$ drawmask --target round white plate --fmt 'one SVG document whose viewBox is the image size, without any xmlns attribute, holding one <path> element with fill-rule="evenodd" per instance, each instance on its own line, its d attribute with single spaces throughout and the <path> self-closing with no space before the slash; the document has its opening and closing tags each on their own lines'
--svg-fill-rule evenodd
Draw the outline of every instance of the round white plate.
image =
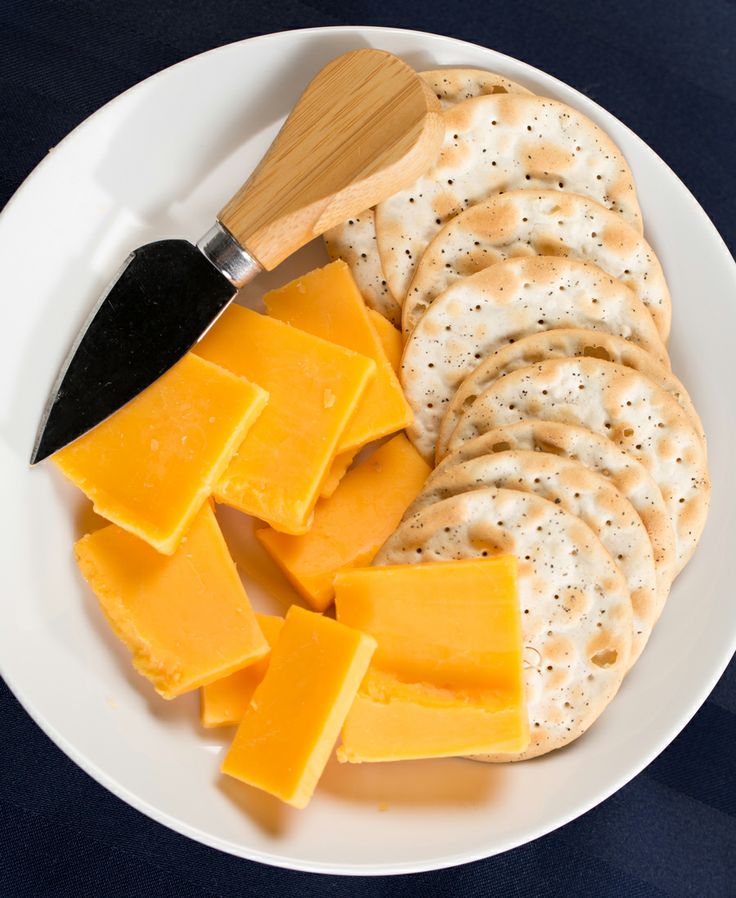
<svg viewBox="0 0 736 898">
<path fill-rule="evenodd" d="M 723 671 L 736 642 L 734 523 L 736 492 L 733 459 L 736 431 L 733 410 L 733 335 L 736 330 L 736 270 L 728 252 L 705 214 L 675 175 L 629 130 L 581 94 L 527 65 L 471 44 L 427 34 L 378 28 L 337 27 L 268 35 L 208 52 L 150 78 L 107 105 L 67 137 L 30 176 L 0 218 L 0 286 L 3 351 L 0 357 L 1 569 L 0 670 L 35 721 L 75 762 L 122 799 L 172 829 L 227 852 L 279 866 L 335 873 L 374 874 L 428 870 L 488 856 L 529 841 L 576 817 L 621 787 L 659 753 L 693 715 Z M 673 367 L 690 389 L 708 434 L 714 489 L 710 520 L 697 556 L 678 582 L 645 654 L 605 714 L 586 736 L 564 751 L 517 766 L 492 766 L 461 760 L 342 767 L 331 763 L 308 810 L 297 812 L 218 773 L 218 761 L 230 734 L 200 730 L 195 695 L 165 704 L 131 668 L 125 651 L 111 635 L 72 561 L 72 541 L 92 524 L 88 503 L 46 463 L 30 471 L 27 463 L 38 418 L 60 362 L 92 303 L 130 248 L 165 235 L 197 238 L 259 159 L 303 87 L 322 65 L 345 50 L 376 46 L 400 55 L 417 68 L 462 64 L 494 69 L 540 93 L 568 101 L 604 127 L 622 148 L 636 175 L 647 234 L 663 263 L 674 297 Z M 325 260 L 321 246 L 312 245 L 257 283 L 261 291 Z M 228 534 L 240 540 L 237 516 L 225 515 Z M 269 601 L 254 587 L 256 604 Z"/>
</svg>

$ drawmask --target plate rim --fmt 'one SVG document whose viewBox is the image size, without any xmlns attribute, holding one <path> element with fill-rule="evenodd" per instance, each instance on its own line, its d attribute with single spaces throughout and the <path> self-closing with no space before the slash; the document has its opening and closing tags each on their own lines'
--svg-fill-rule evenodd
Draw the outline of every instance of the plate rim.
<svg viewBox="0 0 736 898">
<path fill-rule="evenodd" d="M 676 723 L 633 765 L 589 800 L 580 800 L 574 808 L 531 830 L 528 835 L 491 849 L 451 854 L 427 861 L 378 864 L 333 864 L 300 860 L 232 844 L 168 815 L 118 782 L 84 754 L 34 707 L 21 686 L 9 676 L 0 655 L 0 674 L 24 710 L 51 741 L 76 765 L 116 797 L 156 822 L 179 834 L 233 856 L 288 870 L 346 876 L 376 876 L 426 872 L 448 868 L 492 857 L 530 843 L 576 819 L 609 798 L 642 772 L 683 730 L 705 702 L 727 667 L 736 649 L 736 630 L 730 643 L 711 670 L 711 675 L 690 702 L 677 715 Z M 691 210 L 709 230 L 709 239 L 725 254 L 736 289 L 736 261 L 711 219 L 687 186 L 672 168 L 640 137 L 627 125 L 594 100 L 564 81 L 520 59 L 482 45 L 433 32 L 373 25 L 334 25 L 271 32 L 223 44 L 181 60 L 143 79 L 112 98 L 73 128 L 52 149 L 56 149 L 92 124 L 115 103 L 142 90 L 150 83 L 176 69 L 186 67 L 202 57 L 219 53 L 235 47 L 276 40 L 287 35 L 336 33 L 379 36 L 387 33 L 437 39 L 455 45 L 461 53 L 464 48 L 488 52 L 527 71 L 530 76 L 539 75 L 594 106 L 597 113 L 622 128 L 663 167 L 691 206 Z M 0 224 L 18 202 L 22 202 L 32 180 L 44 170 L 54 154 L 50 150 L 28 174 L 0 212 Z"/>
</svg>

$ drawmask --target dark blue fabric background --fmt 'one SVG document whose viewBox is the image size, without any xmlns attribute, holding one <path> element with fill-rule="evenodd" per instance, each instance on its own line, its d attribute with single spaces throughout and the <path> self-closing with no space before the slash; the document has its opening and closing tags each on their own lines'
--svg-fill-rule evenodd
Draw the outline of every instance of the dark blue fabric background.
<svg viewBox="0 0 736 898">
<path fill-rule="evenodd" d="M 588 94 L 634 129 L 681 176 L 715 222 L 733 252 L 736 245 L 736 9 L 735 0 L 555 0 L 527 0 L 524 4 L 485 0 L 360 3 L 350 0 L 282 0 L 265 4 L 246 0 L 0 0 L 0 206 L 4 205 L 29 172 L 70 129 L 122 90 L 174 62 L 221 44 L 267 32 L 312 26 L 360 23 L 423 29 L 478 42 L 536 65 Z M 557 832 L 503 856 L 448 871 L 407 877 L 351 880 L 285 872 L 228 857 L 169 832 L 112 797 L 72 764 L 35 726 L 0 681 L 0 898 L 203 898 L 347 896 L 351 898 L 465 896 L 693 896 L 711 898 L 736 895 L 736 662 L 689 726 L 646 771 L 601 806 Z"/>
</svg>

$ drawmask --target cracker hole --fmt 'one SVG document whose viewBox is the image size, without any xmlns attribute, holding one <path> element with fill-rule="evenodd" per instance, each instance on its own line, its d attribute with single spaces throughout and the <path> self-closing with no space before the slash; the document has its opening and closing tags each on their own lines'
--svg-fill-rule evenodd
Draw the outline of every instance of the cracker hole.
<svg viewBox="0 0 736 898">
<path fill-rule="evenodd" d="M 586 346 L 583 350 L 583 356 L 586 357 L 597 358 L 603 360 L 610 361 L 611 359 L 610 355 L 604 348 L 595 346 Z"/>
<path fill-rule="evenodd" d="M 595 666 L 606 669 L 612 666 L 617 662 L 618 654 L 615 649 L 605 649 L 594 654 L 590 660 Z"/>
</svg>

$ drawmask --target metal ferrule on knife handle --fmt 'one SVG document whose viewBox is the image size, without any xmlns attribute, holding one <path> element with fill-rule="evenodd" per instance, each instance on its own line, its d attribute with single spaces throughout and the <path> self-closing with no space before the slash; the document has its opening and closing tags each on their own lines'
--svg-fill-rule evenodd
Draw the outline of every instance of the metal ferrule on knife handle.
<svg viewBox="0 0 736 898">
<path fill-rule="evenodd" d="M 263 270 L 259 263 L 247 252 L 218 220 L 197 242 L 197 247 L 219 272 L 231 282 L 235 288 L 241 288 Z"/>
</svg>

